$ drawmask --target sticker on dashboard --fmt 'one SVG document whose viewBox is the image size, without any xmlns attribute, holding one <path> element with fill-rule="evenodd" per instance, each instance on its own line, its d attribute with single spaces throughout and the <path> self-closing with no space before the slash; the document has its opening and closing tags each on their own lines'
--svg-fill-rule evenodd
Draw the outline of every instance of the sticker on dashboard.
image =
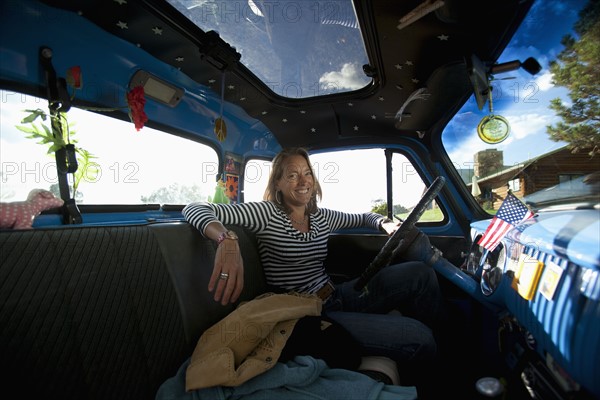
<svg viewBox="0 0 600 400">
<path fill-rule="evenodd" d="M 537 288 L 544 265 L 542 261 L 538 260 L 524 253 L 520 255 L 517 269 L 511 286 L 526 300 L 531 300 L 533 297 Z"/>
<path fill-rule="evenodd" d="M 552 301 L 558 286 L 563 273 L 563 269 L 557 264 L 553 262 L 549 262 L 546 266 L 545 271 L 541 279 L 540 288 L 541 293 L 547 300 Z"/>
</svg>

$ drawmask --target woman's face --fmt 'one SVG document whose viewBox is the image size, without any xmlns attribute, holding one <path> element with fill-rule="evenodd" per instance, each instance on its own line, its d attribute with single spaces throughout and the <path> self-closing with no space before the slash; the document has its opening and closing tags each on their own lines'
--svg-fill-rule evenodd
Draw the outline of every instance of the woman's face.
<svg viewBox="0 0 600 400">
<path fill-rule="evenodd" d="M 312 171 L 305 158 L 300 155 L 294 155 L 289 157 L 284 161 L 282 166 L 283 170 L 283 175 L 277 182 L 276 186 L 283 196 L 283 201 L 287 206 L 295 207 L 306 206 L 309 202 L 313 194 L 314 182 Z"/>
</svg>

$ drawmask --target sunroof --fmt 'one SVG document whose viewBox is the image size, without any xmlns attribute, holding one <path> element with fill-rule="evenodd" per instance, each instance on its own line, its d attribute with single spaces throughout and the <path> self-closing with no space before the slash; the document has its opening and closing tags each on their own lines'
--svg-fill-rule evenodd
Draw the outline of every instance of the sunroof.
<svg viewBox="0 0 600 400">
<path fill-rule="evenodd" d="M 362 66 L 369 63 L 352 0 L 216 0 L 170 0 L 168 1 L 204 31 L 214 30 L 241 54 L 241 62 L 278 95 L 290 98 L 306 98 L 357 90 L 369 85 L 372 79 L 365 75 Z"/>
</svg>

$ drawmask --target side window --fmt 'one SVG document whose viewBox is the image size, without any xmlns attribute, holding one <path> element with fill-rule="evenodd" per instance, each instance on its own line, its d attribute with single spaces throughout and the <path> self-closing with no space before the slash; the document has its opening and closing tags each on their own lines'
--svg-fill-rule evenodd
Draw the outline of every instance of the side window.
<svg viewBox="0 0 600 400">
<path fill-rule="evenodd" d="M 405 156 L 399 153 L 394 153 L 392 157 L 392 163 L 393 199 L 394 203 L 393 210 L 393 215 L 405 219 L 422 197 L 427 188 L 414 166 Z M 442 211 L 435 200 L 430 205 L 429 209 L 425 210 L 418 222 L 438 222 L 443 221 L 444 217 Z"/>
<path fill-rule="evenodd" d="M 362 212 L 369 211 L 385 202 L 385 161 L 383 149 L 374 150 L 355 150 L 314 154 L 310 156 L 313 168 L 322 188 L 323 196 L 319 206 L 349 212 Z M 271 162 L 263 160 L 250 160 L 245 166 L 244 187 L 244 201 L 258 201 L 262 200 L 271 170 Z"/>
<path fill-rule="evenodd" d="M 311 155 L 313 166 L 322 188 L 323 196 L 320 206 L 347 212 L 361 212 L 374 211 L 385 215 L 386 197 L 385 158 L 383 149 L 360 149 L 345 151 L 322 153 Z"/>
<path fill-rule="evenodd" d="M 78 173 L 69 176 L 72 192 L 78 204 L 141 204 L 145 203 L 184 204 L 191 201 L 206 200 L 215 192 L 215 175 L 218 170 L 218 157 L 215 151 L 208 146 L 159 131 L 146 126 L 139 131 L 135 130 L 133 123 L 119 120 L 95 113 L 71 107 L 66 116 L 69 129 L 68 140 L 84 153 L 78 152 Z M 49 152 L 50 144 L 40 144 L 50 123 L 40 117 L 31 123 L 23 123 L 23 119 L 31 113 L 25 110 L 40 110 L 48 114 L 47 100 L 1 90 L 0 148 L 1 200 L 5 202 L 24 200 L 32 189 L 47 189 L 59 195 L 54 153 Z"/>
<path fill-rule="evenodd" d="M 385 149 L 359 149 L 353 150 L 312 154 L 311 159 L 313 168 L 322 188 L 323 196 L 319 206 L 347 212 L 360 212 L 373 211 L 387 216 Z M 411 162 L 401 154 L 395 152 L 392 159 L 393 173 L 393 214 L 404 219 L 421 198 L 427 187 Z M 262 200 L 271 169 L 271 162 L 263 160 L 252 160 L 246 164 L 244 187 L 245 202 Z M 430 209 L 425 211 L 420 220 L 422 222 L 442 221 L 444 217 L 441 210 L 434 202 Z"/>
<path fill-rule="evenodd" d="M 246 162 L 244 173 L 244 187 L 243 185 L 244 202 L 259 201 L 263 200 L 264 191 L 267 185 L 271 169 L 272 161 L 257 159 L 253 159 Z"/>
</svg>

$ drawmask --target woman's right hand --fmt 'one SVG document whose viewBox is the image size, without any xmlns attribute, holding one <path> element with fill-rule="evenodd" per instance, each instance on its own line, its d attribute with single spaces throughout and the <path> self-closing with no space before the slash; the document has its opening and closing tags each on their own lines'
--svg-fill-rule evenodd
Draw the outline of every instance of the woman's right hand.
<svg viewBox="0 0 600 400">
<path fill-rule="evenodd" d="M 214 268 L 208 286 L 209 291 L 214 292 L 214 300 L 219 301 L 224 305 L 236 302 L 241 294 L 244 283 L 244 271 L 242 258 L 238 240 L 232 240 L 226 239 L 219 244 L 216 251 Z"/>
</svg>

